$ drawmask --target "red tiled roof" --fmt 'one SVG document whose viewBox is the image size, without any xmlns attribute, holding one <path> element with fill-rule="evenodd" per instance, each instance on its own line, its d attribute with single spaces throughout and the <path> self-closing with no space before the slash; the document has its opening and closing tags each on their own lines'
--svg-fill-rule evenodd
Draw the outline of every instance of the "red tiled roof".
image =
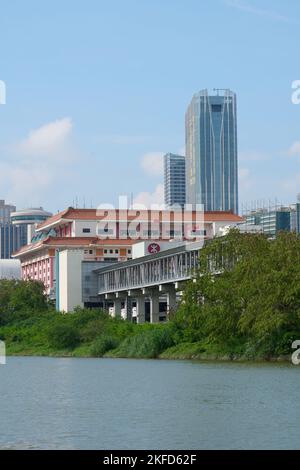
<svg viewBox="0 0 300 470">
<path fill-rule="evenodd" d="M 46 227 L 49 227 L 55 224 L 61 220 L 99 220 L 103 219 L 112 221 L 117 220 L 126 220 L 130 221 L 135 220 L 139 221 L 143 215 L 149 221 L 157 219 L 164 220 L 181 220 L 183 215 L 182 211 L 171 211 L 165 210 L 161 211 L 151 210 L 128 210 L 92 209 L 75 209 L 71 207 L 49 218 L 44 222 L 38 226 L 38 231 Z M 244 219 L 230 211 L 206 211 L 204 214 L 204 222 L 211 222 L 226 221 L 231 222 L 240 222 Z M 196 211 L 186 213 L 185 218 L 187 223 L 189 220 L 193 221 L 196 217 Z"/>
<path fill-rule="evenodd" d="M 221 222 L 225 221 L 232 222 L 242 222 L 244 219 L 240 216 L 230 211 L 207 211 L 205 212 L 204 213 L 204 221 L 207 222 L 216 222 L 220 221 Z"/>
</svg>

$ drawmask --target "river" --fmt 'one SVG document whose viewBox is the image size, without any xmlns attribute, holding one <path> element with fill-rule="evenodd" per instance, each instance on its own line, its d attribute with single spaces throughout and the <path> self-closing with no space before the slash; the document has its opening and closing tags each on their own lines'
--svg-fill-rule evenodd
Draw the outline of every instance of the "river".
<svg viewBox="0 0 300 470">
<path fill-rule="evenodd" d="M 300 409 L 299 390 L 300 366 L 269 364 L 205 363 L 185 361 L 132 360 L 120 359 L 31 358 L 9 357 L 6 365 L 0 365 L 0 449 L 198 449 L 300 449 Z"/>
</svg>

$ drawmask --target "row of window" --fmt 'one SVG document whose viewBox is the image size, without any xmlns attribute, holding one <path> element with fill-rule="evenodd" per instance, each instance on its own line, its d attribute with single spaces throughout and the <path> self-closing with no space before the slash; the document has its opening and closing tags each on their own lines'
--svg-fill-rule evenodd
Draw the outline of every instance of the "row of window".
<svg viewBox="0 0 300 470">
<path fill-rule="evenodd" d="M 104 254 L 119 254 L 119 249 L 104 249 Z M 84 250 L 84 254 L 88 254 L 93 255 L 94 253 L 94 251 L 92 250 Z M 129 254 L 131 254 L 131 249 L 128 249 L 127 252 Z"/>
</svg>

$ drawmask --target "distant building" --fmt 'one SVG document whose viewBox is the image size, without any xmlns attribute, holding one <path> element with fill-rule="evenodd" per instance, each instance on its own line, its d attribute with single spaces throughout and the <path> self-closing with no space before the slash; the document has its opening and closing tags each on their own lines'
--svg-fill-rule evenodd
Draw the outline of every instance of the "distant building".
<svg viewBox="0 0 300 470">
<path fill-rule="evenodd" d="M 5 203 L 5 200 L 0 200 L 0 224 L 5 224 L 10 223 L 10 218 L 11 212 L 15 211 L 16 209 L 16 207 L 14 205 L 8 204 Z"/>
<path fill-rule="evenodd" d="M 238 214 L 238 176 L 237 141 L 237 121 L 236 94 L 229 90 L 224 90 L 224 95 L 220 96 L 218 91 L 217 95 L 211 97 L 205 89 L 194 95 L 186 113 L 186 195 L 187 203 L 196 204 L 204 204 L 204 211 L 226 211 L 230 210 Z"/>
<path fill-rule="evenodd" d="M 53 214 L 45 211 L 41 208 L 25 209 L 17 211 L 15 206 L 9 204 L 5 204 L 5 200 L 0 200 L 0 259 L 7 259 L 11 258 L 12 253 L 17 251 L 22 247 L 30 243 L 32 238 L 34 235 L 36 226 L 44 221 Z"/>
<path fill-rule="evenodd" d="M 6 259 L 4 260 L 0 260 L 0 279 L 12 279 L 21 280 L 21 264 L 19 260 L 10 260 Z"/>
<path fill-rule="evenodd" d="M 23 246 L 27 244 L 27 232 L 26 227 L 19 226 L 15 226 L 10 223 L 6 223 L 4 224 L 0 224 L 0 259 L 7 259 L 11 258 L 12 253 L 18 250 Z"/>
<path fill-rule="evenodd" d="M 10 217 L 11 223 L 15 226 L 23 227 L 27 234 L 27 240 L 25 244 L 30 243 L 35 233 L 35 229 L 38 225 L 42 223 L 50 217 L 52 216 L 52 213 L 46 211 L 41 207 L 37 208 L 33 208 L 23 209 L 16 211 L 16 209 L 11 213 Z"/>
<path fill-rule="evenodd" d="M 262 232 L 266 234 L 271 238 L 274 238 L 278 232 L 283 231 L 292 231 L 295 224 L 295 220 L 294 211 L 292 207 L 279 207 L 281 208 L 267 209 L 259 209 L 255 211 L 252 211 L 244 216 L 244 223 L 241 224 L 241 227 L 259 226 L 262 228 Z"/>
<path fill-rule="evenodd" d="M 167 153 L 164 157 L 164 197 L 166 206 L 169 207 L 176 205 L 183 207 L 186 201 L 186 180 L 185 161 L 185 157 L 177 154 Z"/>
<path fill-rule="evenodd" d="M 16 210 L 15 206 L 10 204 L 6 204 L 4 200 L 0 200 L 0 259 L 10 259 L 12 252 L 18 250 L 22 246 L 27 243 L 26 231 L 18 227 L 14 227 L 11 223 L 10 217 L 12 212 Z"/>
</svg>

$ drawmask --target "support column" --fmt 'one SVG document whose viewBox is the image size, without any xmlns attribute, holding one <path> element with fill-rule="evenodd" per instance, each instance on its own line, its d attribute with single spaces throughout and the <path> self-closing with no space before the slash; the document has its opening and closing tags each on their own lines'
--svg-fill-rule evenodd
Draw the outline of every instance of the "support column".
<svg viewBox="0 0 300 470">
<path fill-rule="evenodd" d="M 127 296 L 122 298 L 122 303 L 124 303 L 124 307 L 123 314 L 122 318 L 125 320 L 132 321 L 132 308 L 131 303 L 132 305 L 131 298 Z"/>
<path fill-rule="evenodd" d="M 117 317 L 121 317 L 121 300 L 120 298 L 116 298 L 114 301 L 114 316 Z"/>
<path fill-rule="evenodd" d="M 125 307 L 124 307 L 126 311 L 126 320 L 131 322 L 132 320 L 132 300 L 129 296 L 125 297 Z"/>
<path fill-rule="evenodd" d="M 175 287 L 174 289 L 170 289 L 168 293 L 167 294 L 167 315 L 169 320 L 170 313 L 171 311 L 171 314 L 175 312 L 177 306 L 176 297 L 176 292 Z"/>
<path fill-rule="evenodd" d="M 150 323 L 158 323 L 159 321 L 159 297 L 158 293 L 153 293 L 151 294 L 150 295 Z"/>
<path fill-rule="evenodd" d="M 136 302 L 137 318 L 137 322 L 138 324 L 145 323 L 145 298 L 144 296 L 140 296 L 136 298 Z"/>
<path fill-rule="evenodd" d="M 167 317 L 169 320 L 169 314 L 175 311 L 177 306 L 176 297 L 176 285 L 174 284 L 162 284 L 164 285 L 159 285 L 159 292 L 162 292 L 165 296 L 166 294 L 167 302 L 167 307 L 166 314 L 167 312 Z"/>
</svg>

